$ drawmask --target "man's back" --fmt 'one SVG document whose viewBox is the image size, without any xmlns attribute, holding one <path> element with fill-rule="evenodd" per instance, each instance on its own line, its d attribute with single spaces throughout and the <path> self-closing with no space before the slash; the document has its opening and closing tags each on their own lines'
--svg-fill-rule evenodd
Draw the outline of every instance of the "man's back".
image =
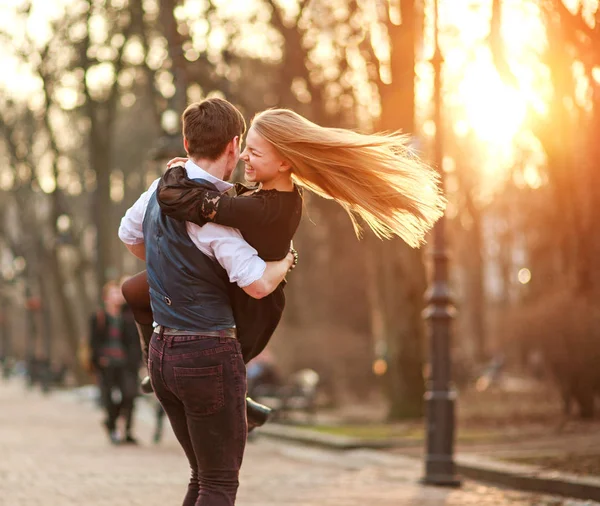
<svg viewBox="0 0 600 506">
<path fill-rule="evenodd" d="M 150 197 L 143 224 L 146 241 L 146 257 L 151 299 L 155 321 L 160 325 L 181 330 L 198 331 L 219 330 L 236 327 L 228 295 L 229 279 L 224 268 L 197 248 L 188 235 L 185 223 L 170 218 L 162 214 L 155 194 Z"/>
</svg>

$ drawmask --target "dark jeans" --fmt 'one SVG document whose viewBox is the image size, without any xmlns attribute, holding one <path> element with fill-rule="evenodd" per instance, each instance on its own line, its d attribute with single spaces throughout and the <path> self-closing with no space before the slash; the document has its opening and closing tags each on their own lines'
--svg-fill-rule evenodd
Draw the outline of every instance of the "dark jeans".
<svg viewBox="0 0 600 506">
<path fill-rule="evenodd" d="M 154 390 L 170 421 L 174 432 L 190 462 L 191 476 L 183 506 L 234 506 L 239 482 L 238 478 L 244 452 L 247 434 L 245 401 L 246 387 L 246 375 L 240 344 L 235 338 L 160 334 L 154 333 L 150 344 L 149 371 Z"/>
<path fill-rule="evenodd" d="M 125 419 L 127 433 L 131 432 L 136 397 L 138 392 L 138 381 L 137 372 L 125 366 L 116 366 L 114 367 L 104 367 L 99 370 L 101 395 L 102 403 L 107 415 L 106 422 L 107 428 L 111 431 L 115 429 L 117 420 L 120 415 Z M 114 389 L 118 389 L 122 399 L 118 402 L 114 402 L 112 393 Z"/>
</svg>

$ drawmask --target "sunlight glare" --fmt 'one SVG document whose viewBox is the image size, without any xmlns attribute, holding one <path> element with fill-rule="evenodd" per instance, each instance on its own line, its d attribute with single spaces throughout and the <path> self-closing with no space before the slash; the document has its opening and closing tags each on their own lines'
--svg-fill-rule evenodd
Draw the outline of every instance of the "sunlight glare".
<svg viewBox="0 0 600 506">
<path fill-rule="evenodd" d="M 518 275 L 518 279 L 521 284 L 525 285 L 527 284 L 531 281 L 532 277 L 531 271 L 527 268 L 523 268 L 519 270 Z"/>
<path fill-rule="evenodd" d="M 541 176 L 537 167 L 532 165 L 528 165 L 525 169 L 523 175 L 524 182 L 532 189 L 536 189 L 542 186 L 543 181 Z"/>
<path fill-rule="evenodd" d="M 460 94 L 464 101 L 467 119 L 476 135 L 483 141 L 506 145 L 511 144 L 515 135 L 521 127 L 526 116 L 527 104 L 525 96 L 517 90 L 504 84 L 492 64 L 480 61 L 468 68 L 460 85 Z"/>
</svg>

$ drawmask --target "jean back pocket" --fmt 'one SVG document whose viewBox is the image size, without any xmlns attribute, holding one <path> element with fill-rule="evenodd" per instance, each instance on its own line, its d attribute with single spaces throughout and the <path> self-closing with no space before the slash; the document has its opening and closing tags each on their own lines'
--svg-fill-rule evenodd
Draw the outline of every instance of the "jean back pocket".
<svg viewBox="0 0 600 506">
<path fill-rule="evenodd" d="M 217 365 L 213 366 L 192 368 L 188 367 L 173 367 L 175 381 L 178 395 L 183 404 L 187 413 L 194 416 L 206 416 L 214 414 L 221 410 L 225 404 L 223 378 L 223 365 Z"/>
</svg>

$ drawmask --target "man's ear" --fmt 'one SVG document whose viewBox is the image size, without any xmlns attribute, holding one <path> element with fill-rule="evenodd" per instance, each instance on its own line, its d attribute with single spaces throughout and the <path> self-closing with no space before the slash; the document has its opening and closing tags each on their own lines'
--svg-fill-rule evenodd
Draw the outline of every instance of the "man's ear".
<svg viewBox="0 0 600 506">
<path fill-rule="evenodd" d="M 238 149 L 240 145 L 240 138 L 239 136 L 235 136 L 232 140 L 232 145 L 233 153 L 235 153 Z"/>
<path fill-rule="evenodd" d="M 184 148 L 185 150 L 188 155 L 189 155 L 189 147 L 187 139 L 185 137 L 183 138 Z"/>
</svg>

